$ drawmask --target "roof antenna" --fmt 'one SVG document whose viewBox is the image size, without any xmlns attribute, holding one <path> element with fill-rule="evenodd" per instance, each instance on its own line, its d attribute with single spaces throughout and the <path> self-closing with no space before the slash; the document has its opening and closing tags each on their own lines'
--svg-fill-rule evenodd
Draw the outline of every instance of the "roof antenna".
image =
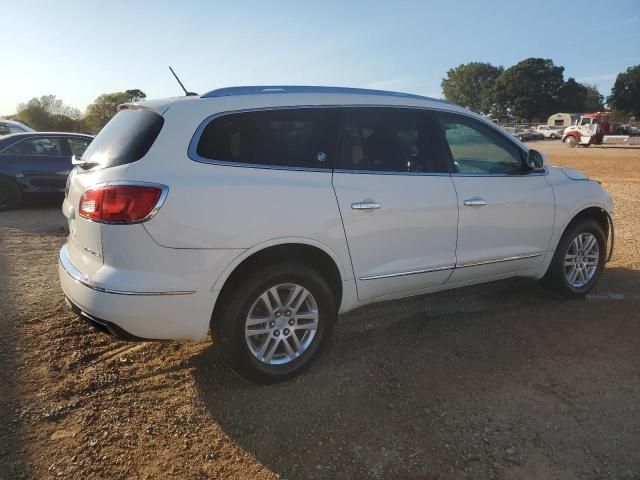
<svg viewBox="0 0 640 480">
<path fill-rule="evenodd" d="M 184 86 L 175 72 L 170 65 L 169 68 L 171 72 L 185 93 L 186 96 L 198 96 L 198 94 L 194 92 L 189 92 Z"/>
</svg>

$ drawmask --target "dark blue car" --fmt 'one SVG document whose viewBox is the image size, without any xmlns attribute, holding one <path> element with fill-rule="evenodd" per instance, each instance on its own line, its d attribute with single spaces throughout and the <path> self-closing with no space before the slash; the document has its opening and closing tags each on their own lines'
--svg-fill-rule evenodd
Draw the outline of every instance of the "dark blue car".
<svg viewBox="0 0 640 480">
<path fill-rule="evenodd" d="M 15 208 L 23 198 L 34 198 L 42 194 L 49 194 L 59 192 L 64 192 L 68 175 L 72 169 L 71 155 L 81 156 L 94 138 L 90 135 L 66 133 L 27 132 L 0 137 L 0 210 Z"/>
</svg>

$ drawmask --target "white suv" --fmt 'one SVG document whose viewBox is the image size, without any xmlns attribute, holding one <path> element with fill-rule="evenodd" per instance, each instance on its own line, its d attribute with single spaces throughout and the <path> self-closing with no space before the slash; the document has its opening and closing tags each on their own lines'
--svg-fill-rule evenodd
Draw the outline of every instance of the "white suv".
<svg viewBox="0 0 640 480">
<path fill-rule="evenodd" d="M 565 296 L 581 295 L 592 289 L 613 249 L 612 200 L 599 183 L 574 170 L 548 167 L 541 153 L 530 150 L 489 121 L 465 109 L 440 100 L 399 93 L 329 87 L 238 87 L 212 91 L 203 95 L 125 105 L 94 140 L 70 176 L 63 210 L 69 222 L 69 242 L 60 250 L 60 282 L 69 303 L 76 312 L 102 330 L 123 339 L 205 340 L 209 329 L 225 360 L 242 376 L 265 383 L 286 379 L 310 364 L 328 340 L 338 315 L 366 304 L 516 276 L 532 277 Z"/>
</svg>

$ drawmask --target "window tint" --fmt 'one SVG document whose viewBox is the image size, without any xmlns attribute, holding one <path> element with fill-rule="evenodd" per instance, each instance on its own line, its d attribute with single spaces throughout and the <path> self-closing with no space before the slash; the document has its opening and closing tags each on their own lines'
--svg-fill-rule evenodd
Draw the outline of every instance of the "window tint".
<svg viewBox="0 0 640 480">
<path fill-rule="evenodd" d="M 459 115 L 438 113 L 437 116 L 444 131 L 457 172 L 467 174 L 514 174 L 523 172 L 523 163 L 519 149 L 500 134 L 470 118 Z"/>
<path fill-rule="evenodd" d="M 33 138 L 20 141 L 3 151 L 3 154 L 12 155 L 47 156 L 61 156 L 60 140 L 57 138 L 43 137 Z"/>
<path fill-rule="evenodd" d="M 198 156 L 213 160 L 265 165 L 313 168 L 330 168 L 335 146 L 334 129 L 336 112 L 326 109 L 284 109 L 280 110 L 249 112 L 225 115 L 211 121 L 204 129 L 197 145 Z"/>
<path fill-rule="evenodd" d="M 91 139 L 87 138 L 75 137 L 67 138 L 68 144 L 72 155 L 77 155 L 75 156 L 81 157 L 84 153 L 88 146 L 91 142 Z"/>
<path fill-rule="evenodd" d="M 12 133 L 8 126 L 3 124 L 0 124 L 0 135 L 8 135 L 11 133 Z"/>
<path fill-rule="evenodd" d="M 447 172 L 446 146 L 441 128 L 428 113 L 417 110 L 390 108 L 360 108 L 358 109 L 345 109 L 345 119 L 341 145 L 340 168 L 351 170 L 387 171 L 391 172 Z"/>
<path fill-rule="evenodd" d="M 92 141 L 82 157 L 87 163 L 95 168 L 103 168 L 135 162 L 143 157 L 151 147 L 161 130 L 164 120 L 161 116 L 154 112 L 147 110 L 139 110 L 127 109 L 119 112 L 112 118 Z"/>
</svg>

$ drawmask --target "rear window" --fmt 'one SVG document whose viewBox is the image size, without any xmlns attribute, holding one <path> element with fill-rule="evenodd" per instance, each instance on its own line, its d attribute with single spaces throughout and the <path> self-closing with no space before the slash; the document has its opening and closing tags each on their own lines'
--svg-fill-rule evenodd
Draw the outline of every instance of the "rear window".
<svg viewBox="0 0 640 480">
<path fill-rule="evenodd" d="M 310 109 L 306 108 L 248 112 L 224 115 L 210 122 L 204 129 L 197 145 L 197 155 L 202 158 L 233 163 L 319 169 L 330 168 L 335 147 L 335 112 L 324 109 Z"/>
<path fill-rule="evenodd" d="M 127 109 L 119 112 L 111 119 L 90 144 L 81 158 L 94 168 L 103 168 L 132 163 L 142 158 L 150 148 L 157 137 L 164 122 L 163 117 L 154 112 L 147 110 L 137 110 Z"/>
</svg>

